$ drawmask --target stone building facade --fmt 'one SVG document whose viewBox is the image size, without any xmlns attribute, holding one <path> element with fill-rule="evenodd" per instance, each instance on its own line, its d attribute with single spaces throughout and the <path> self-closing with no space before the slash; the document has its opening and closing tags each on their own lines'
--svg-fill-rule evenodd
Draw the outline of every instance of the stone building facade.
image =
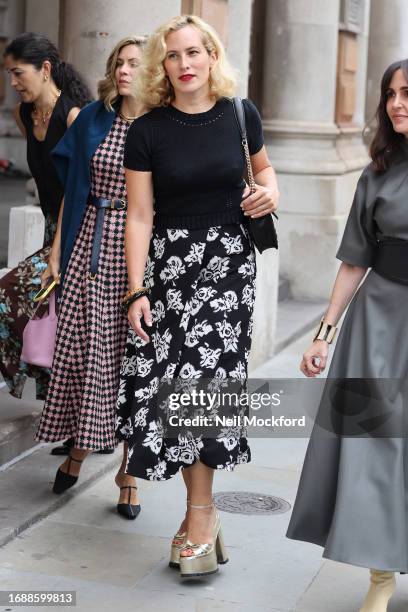
<svg viewBox="0 0 408 612">
<path fill-rule="evenodd" d="M 177 14 L 191 12 L 200 15 L 216 27 L 225 42 L 230 59 L 240 73 L 240 95 L 248 95 L 257 103 L 263 118 L 266 141 L 271 160 L 278 173 L 281 193 L 281 208 L 279 223 L 280 251 L 266 253 L 258 259 L 258 292 L 252 366 L 257 365 L 274 353 L 278 292 L 278 274 L 288 280 L 292 297 L 299 300 L 327 299 L 337 268 L 335 257 L 358 177 L 368 160 L 362 129 L 373 117 L 378 97 L 381 73 L 390 62 L 408 56 L 408 13 L 403 0 L 238 0 L 19 0 L 0 0 L 0 49 L 13 36 L 23 31 L 37 31 L 45 34 L 58 44 L 63 57 L 77 67 L 93 87 L 103 74 L 106 57 L 117 40 L 127 34 L 148 34 L 160 23 Z M 24 147 L 11 120 L 10 109 L 16 100 L 3 74 L 0 81 L 0 157 L 8 157 L 24 164 Z"/>
</svg>

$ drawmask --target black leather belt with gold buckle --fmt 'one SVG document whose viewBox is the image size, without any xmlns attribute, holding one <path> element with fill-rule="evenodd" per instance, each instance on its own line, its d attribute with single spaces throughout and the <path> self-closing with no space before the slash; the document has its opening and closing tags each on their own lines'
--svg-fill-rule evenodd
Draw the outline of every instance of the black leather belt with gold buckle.
<svg viewBox="0 0 408 612">
<path fill-rule="evenodd" d="M 127 200 L 115 198 L 109 199 L 101 198 L 91 195 L 90 198 L 90 203 L 97 209 L 91 258 L 90 272 L 89 277 L 91 280 L 95 280 L 98 270 L 99 259 L 103 230 L 104 218 L 106 209 L 117 210 L 125 210 L 127 207 Z"/>
</svg>

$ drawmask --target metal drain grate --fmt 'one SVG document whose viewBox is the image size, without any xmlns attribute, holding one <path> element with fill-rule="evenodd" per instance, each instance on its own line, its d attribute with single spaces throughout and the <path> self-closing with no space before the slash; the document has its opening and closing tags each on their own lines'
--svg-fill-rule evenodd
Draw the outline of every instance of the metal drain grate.
<svg viewBox="0 0 408 612">
<path fill-rule="evenodd" d="M 256 515 L 279 514 L 284 513 L 290 510 L 291 506 L 288 502 L 281 498 L 265 494 L 249 492 L 238 492 L 233 491 L 229 492 L 218 492 L 213 495 L 215 504 L 219 510 L 227 512 L 249 515 Z"/>
</svg>

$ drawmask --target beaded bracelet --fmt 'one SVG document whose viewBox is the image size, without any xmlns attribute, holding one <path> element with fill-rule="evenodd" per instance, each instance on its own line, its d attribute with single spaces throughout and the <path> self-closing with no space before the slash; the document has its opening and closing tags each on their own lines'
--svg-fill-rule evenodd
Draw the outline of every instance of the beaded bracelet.
<svg viewBox="0 0 408 612">
<path fill-rule="evenodd" d="M 146 288 L 148 287 L 140 286 L 142 287 L 136 287 L 128 290 L 124 296 L 122 301 L 125 303 L 134 295 L 137 293 L 144 292 L 150 293 L 150 289 Z"/>
<path fill-rule="evenodd" d="M 148 289 L 144 289 L 132 294 L 127 300 L 122 302 L 122 305 L 125 311 L 128 311 L 130 305 L 134 303 L 139 298 L 144 296 L 148 297 L 149 292 L 151 291 Z"/>
</svg>

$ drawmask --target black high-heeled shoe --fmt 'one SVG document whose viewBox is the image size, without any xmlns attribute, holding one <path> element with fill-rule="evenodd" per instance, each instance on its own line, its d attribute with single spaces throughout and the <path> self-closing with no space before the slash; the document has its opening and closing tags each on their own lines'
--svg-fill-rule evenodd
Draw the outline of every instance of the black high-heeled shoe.
<svg viewBox="0 0 408 612">
<path fill-rule="evenodd" d="M 130 504 L 131 494 L 131 489 L 136 489 L 137 491 L 137 486 L 122 486 L 119 490 L 128 489 L 128 503 L 117 503 L 117 510 L 119 514 L 130 520 L 135 520 L 141 510 L 140 504 L 134 505 Z"/>
<path fill-rule="evenodd" d="M 76 484 L 79 476 L 74 476 L 69 474 L 70 466 L 72 461 L 82 464 L 83 460 L 76 459 L 69 455 L 68 459 L 68 463 L 67 470 L 68 468 L 68 473 L 63 472 L 59 467 L 58 471 L 57 471 L 52 491 L 56 494 L 60 494 L 64 492 Z"/>
</svg>

